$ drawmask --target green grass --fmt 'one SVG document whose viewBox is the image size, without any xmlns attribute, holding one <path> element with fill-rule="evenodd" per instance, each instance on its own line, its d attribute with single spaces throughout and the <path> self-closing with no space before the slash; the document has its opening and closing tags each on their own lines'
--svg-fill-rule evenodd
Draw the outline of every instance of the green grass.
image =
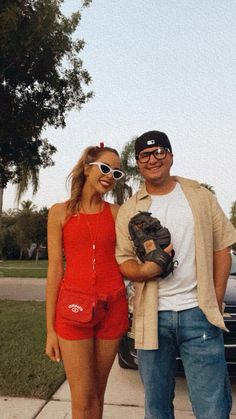
<svg viewBox="0 0 236 419">
<path fill-rule="evenodd" d="M 0 277 L 8 277 L 31 278 L 46 278 L 48 261 L 46 260 L 39 260 L 37 264 L 34 260 L 6 260 L 0 262 Z"/>
<path fill-rule="evenodd" d="M 45 324 L 45 302 L 25 302 L 0 300 L 0 396 L 6 396 L 29 397 L 48 400 L 65 379 L 65 376 L 62 364 L 53 363 L 45 356 L 45 341 L 46 337 Z"/>
</svg>

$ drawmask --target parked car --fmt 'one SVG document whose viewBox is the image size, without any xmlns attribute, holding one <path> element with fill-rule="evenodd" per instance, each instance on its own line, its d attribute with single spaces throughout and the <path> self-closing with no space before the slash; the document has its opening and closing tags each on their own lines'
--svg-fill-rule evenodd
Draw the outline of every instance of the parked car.
<svg viewBox="0 0 236 419">
<path fill-rule="evenodd" d="M 236 252 L 232 252 L 232 264 L 227 286 L 225 297 L 225 304 L 226 304 L 224 316 L 226 326 L 229 332 L 224 332 L 224 342 L 226 359 L 230 375 L 236 377 Z M 138 369 L 137 356 L 134 346 L 134 337 L 131 330 L 132 324 L 133 309 L 134 289 L 131 281 L 126 281 L 127 295 L 129 306 L 129 329 L 127 333 L 123 338 L 120 344 L 118 355 L 118 360 L 120 367 L 128 369 Z M 177 375 L 181 375 L 184 373 L 181 359 L 178 355 L 176 359 L 177 365 Z"/>
</svg>

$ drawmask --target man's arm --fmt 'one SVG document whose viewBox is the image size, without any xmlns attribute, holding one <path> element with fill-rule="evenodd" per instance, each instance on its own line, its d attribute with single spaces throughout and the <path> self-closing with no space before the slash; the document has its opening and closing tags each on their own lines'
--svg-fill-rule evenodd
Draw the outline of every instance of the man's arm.
<svg viewBox="0 0 236 419">
<path fill-rule="evenodd" d="M 129 259 L 119 265 L 120 270 L 123 275 L 124 276 L 129 279 L 136 282 L 141 282 L 155 279 L 162 274 L 162 269 L 158 264 L 151 261 L 146 261 L 145 263 L 141 263 L 139 264 L 136 260 L 132 259 Z M 173 248 L 173 244 L 171 244 L 165 248 L 164 251 L 170 254 Z"/>
<path fill-rule="evenodd" d="M 133 281 L 137 282 L 141 282 L 149 280 L 154 280 L 157 276 L 161 275 L 161 267 L 153 262 L 147 262 L 139 264 L 137 261 L 131 259 L 126 261 L 119 265 L 120 270 L 123 276 Z"/>
<path fill-rule="evenodd" d="M 145 263 L 137 263 L 133 245 L 131 240 L 129 236 L 128 224 L 131 216 L 126 209 L 125 204 L 120 207 L 116 220 L 116 258 L 119 265 L 120 270 L 123 276 L 133 281 L 140 282 L 151 280 L 155 279 L 162 274 L 162 269 L 159 265 L 155 263 L 150 261 L 146 261 Z M 170 254 L 173 248 L 172 243 L 163 250 Z"/>
<path fill-rule="evenodd" d="M 230 272 L 232 261 L 232 259 L 230 251 L 230 247 L 217 251 L 215 251 L 213 256 L 214 266 L 214 283 L 217 301 L 219 306 L 220 311 L 222 312 L 222 307 L 227 284 L 228 278 Z"/>
</svg>

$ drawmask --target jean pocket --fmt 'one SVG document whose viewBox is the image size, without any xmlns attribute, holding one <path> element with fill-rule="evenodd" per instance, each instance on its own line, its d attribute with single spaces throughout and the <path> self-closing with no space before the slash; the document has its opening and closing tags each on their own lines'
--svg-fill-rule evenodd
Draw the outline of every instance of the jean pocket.
<svg viewBox="0 0 236 419">
<path fill-rule="evenodd" d="M 222 334 L 222 330 L 218 327 L 209 322 L 205 314 L 199 309 L 201 311 L 202 319 L 202 324 L 204 328 L 205 332 L 204 336 L 205 340 L 213 338 L 221 334 Z"/>
<path fill-rule="evenodd" d="M 196 334 L 203 337 L 204 341 L 214 338 L 219 335 L 222 334 L 222 330 L 218 327 L 209 322 L 207 318 L 203 312 L 199 307 L 195 307 L 197 308 L 192 309 L 188 320 L 188 326 L 194 330 L 194 334 Z"/>
</svg>

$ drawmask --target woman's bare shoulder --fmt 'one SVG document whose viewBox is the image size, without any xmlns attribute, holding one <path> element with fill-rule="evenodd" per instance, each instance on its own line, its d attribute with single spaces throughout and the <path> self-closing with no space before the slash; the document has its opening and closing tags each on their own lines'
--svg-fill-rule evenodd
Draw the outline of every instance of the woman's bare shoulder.
<svg viewBox="0 0 236 419">
<path fill-rule="evenodd" d="M 53 204 L 51 208 L 49 210 L 49 218 L 54 219 L 54 221 L 58 221 L 62 223 L 60 224 L 63 224 L 66 217 L 67 206 L 66 202 L 60 202 L 62 203 L 57 203 Z"/>
</svg>

